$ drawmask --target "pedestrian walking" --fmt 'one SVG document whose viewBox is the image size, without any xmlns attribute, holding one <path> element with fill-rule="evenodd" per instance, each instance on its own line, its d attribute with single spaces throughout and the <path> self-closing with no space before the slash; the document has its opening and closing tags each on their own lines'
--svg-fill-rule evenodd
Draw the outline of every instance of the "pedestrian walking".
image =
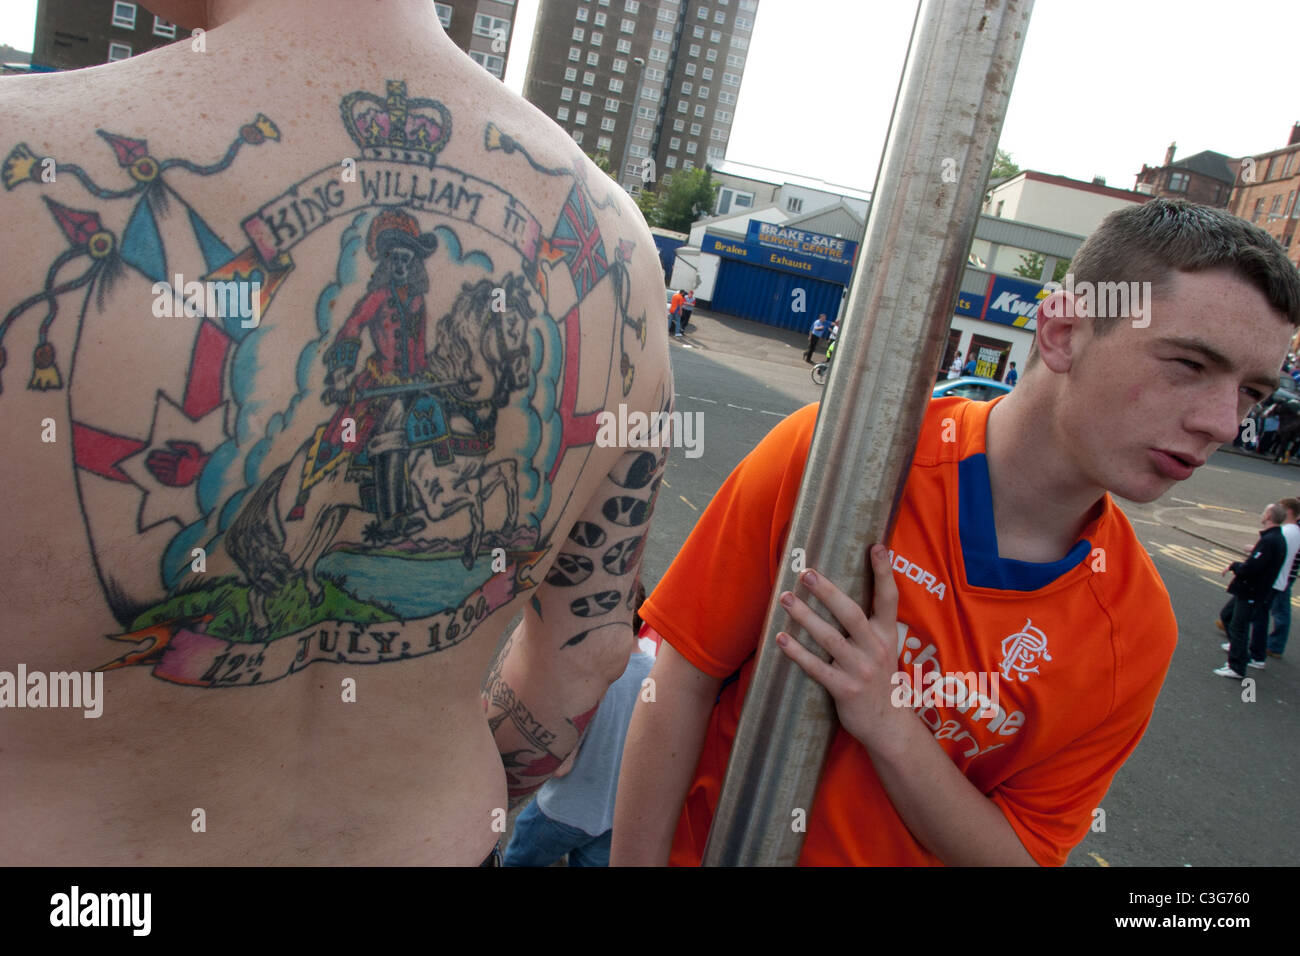
<svg viewBox="0 0 1300 956">
<path fill-rule="evenodd" d="M 1272 404 L 1264 411 L 1263 431 L 1258 444 L 1258 452 L 1263 455 L 1269 454 L 1279 435 L 1280 423 L 1280 416 L 1277 409 L 1277 404 Z"/>
<path fill-rule="evenodd" d="M 962 355 L 959 351 L 955 354 L 947 373 L 947 379 L 952 380 L 960 377 L 962 370 Z"/>
<path fill-rule="evenodd" d="M 1291 619 L 1291 594 L 1300 566 L 1300 523 L 1300 499 L 1292 497 L 1283 499 L 1279 502 L 1287 511 L 1287 518 L 1281 529 L 1287 544 L 1287 554 L 1283 570 L 1274 584 L 1274 593 L 1270 613 L 1271 628 L 1267 636 L 1267 656 L 1280 658 L 1283 654 L 1288 638 Z"/>
<path fill-rule="evenodd" d="M 813 354 L 819 343 L 821 336 L 826 333 L 827 322 L 825 313 L 821 313 L 814 321 L 810 331 L 808 347 L 803 355 L 804 359 L 807 363 L 812 364 L 813 358 Z"/>
<path fill-rule="evenodd" d="M 672 296 L 669 310 L 670 326 L 673 331 L 674 337 L 682 338 L 681 316 L 681 312 L 685 299 L 684 292 L 680 290 Z"/>
<path fill-rule="evenodd" d="M 694 289 L 686 291 L 681 311 L 682 319 L 681 325 L 684 332 L 689 330 L 689 326 L 695 303 L 695 298 Z"/>
<path fill-rule="evenodd" d="M 1014 388 L 1018 380 L 1018 374 L 1016 366 L 1016 362 L 1012 361 L 1005 377 L 1005 383 Z"/>
<path fill-rule="evenodd" d="M 1227 589 L 1234 599 L 1224 610 L 1231 612 L 1228 620 L 1223 622 L 1229 639 L 1224 646 L 1229 655 L 1227 663 L 1213 671 L 1218 676 L 1239 679 L 1246 677 L 1247 667 L 1264 668 L 1267 659 L 1266 644 L 1268 610 L 1272 600 L 1273 585 L 1286 558 L 1287 548 L 1281 527 L 1286 517 L 1286 510 L 1281 504 L 1273 503 L 1264 508 L 1260 521 L 1262 531 L 1247 561 L 1233 562 L 1222 574 L 1232 572 L 1234 576 Z M 1262 618 L 1265 627 L 1252 627 Z"/>
</svg>

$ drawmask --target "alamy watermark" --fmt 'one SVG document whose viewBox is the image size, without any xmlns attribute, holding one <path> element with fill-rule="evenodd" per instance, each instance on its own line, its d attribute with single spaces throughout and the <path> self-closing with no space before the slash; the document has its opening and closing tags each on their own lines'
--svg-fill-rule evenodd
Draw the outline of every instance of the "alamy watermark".
<svg viewBox="0 0 1300 956">
<path fill-rule="evenodd" d="M 99 718 L 103 711 L 103 672 L 56 672 L 28 671 L 25 664 L 19 663 L 16 673 L 0 670 L 0 708 L 61 708 L 84 709 L 83 717 L 90 719 Z"/>
<path fill-rule="evenodd" d="M 894 706 L 907 708 L 954 707 L 963 712 L 978 704 L 977 719 L 994 716 L 999 710 L 999 673 L 980 671 L 957 672 L 945 674 L 934 668 L 923 672 L 921 666 L 914 666 L 910 676 L 906 671 L 898 671 L 891 675 L 891 702 Z"/>
<path fill-rule="evenodd" d="M 1151 323 L 1151 285 L 1150 281 L 1136 282 L 1075 282 L 1073 273 L 1066 273 L 1063 283 L 1052 281 L 1044 282 L 1043 293 L 1049 297 L 1055 292 L 1064 291 L 1070 298 L 1045 299 L 1039 308 L 1045 317 L 1052 318 L 1065 316 L 1085 318 L 1132 318 L 1133 328 L 1147 328 Z M 1063 304 L 1058 312 L 1058 302 Z"/>
<path fill-rule="evenodd" d="M 606 410 L 597 413 L 597 431 L 595 442 L 598 447 L 644 448 L 681 447 L 687 458 L 697 458 L 702 455 L 703 429 L 703 412 L 685 413 L 679 411 L 647 413 L 639 410 L 629 411 L 625 403 L 617 405 L 617 412 Z"/>
<path fill-rule="evenodd" d="M 176 317 L 239 318 L 243 328 L 256 328 L 261 322 L 261 283 L 257 281 L 226 280 L 222 281 L 185 281 L 182 275 L 176 274 L 172 283 L 163 281 L 155 282 L 151 288 L 154 298 L 152 309 L 154 317 Z"/>
<path fill-rule="evenodd" d="M 69 892 L 53 894 L 50 899 L 51 909 L 49 920 L 51 926 L 65 928 L 88 927 L 113 927 L 130 928 L 136 937 L 150 935 L 152 894 L 148 892 L 95 893 L 82 891 L 78 885 L 71 885 Z"/>
</svg>

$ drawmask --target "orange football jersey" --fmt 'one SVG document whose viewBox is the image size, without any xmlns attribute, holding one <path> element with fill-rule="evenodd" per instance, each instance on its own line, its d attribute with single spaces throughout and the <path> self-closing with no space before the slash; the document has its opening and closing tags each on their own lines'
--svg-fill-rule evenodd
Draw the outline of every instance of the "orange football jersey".
<svg viewBox="0 0 1300 956">
<path fill-rule="evenodd" d="M 1149 720 L 1176 643 L 1177 626 L 1165 587 L 1123 514 L 1107 494 L 1070 554 L 1056 563 L 1036 564 L 999 558 L 985 455 L 985 425 L 993 404 L 953 398 L 931 401 L 889 545 L 899 593 L 897 703 L 912 707 L 967 778 L 998 805 L 1035 861 L 1059 866 L 1085 834 L 1114 774 L 1137 746 Z M 752 672 L 768 598 L 776 579 L 817 413 L 812 404 L 781 422 L 735 470 L 713 499 L 670 569 L 641 610 L 642 617 L 698 669 L 726 681 L 711 716 L 699 764 L 679 821 L 670 862 L 677 865 L 699 864 Z M 862 745 L 839 727 L 808 820 L 801 865 L 933 865 L 941 862 L 911 835 L 886 794 Z"/>
</svg>

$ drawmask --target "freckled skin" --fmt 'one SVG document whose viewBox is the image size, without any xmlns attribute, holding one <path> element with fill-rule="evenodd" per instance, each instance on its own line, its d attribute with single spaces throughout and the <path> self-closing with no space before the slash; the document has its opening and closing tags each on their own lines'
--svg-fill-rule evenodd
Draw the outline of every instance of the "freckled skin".
<svg viewBox="0 0 1300 956">
<path fill-rule="evenodd" d="M 1061 444 L 1069 466 L 1079 476 L 1122 497 L 1141 502 L 1156 500 L 1177 482 L 1160 473 L 1152 459 L 1152 450 L 1174 452 L 1202 462 L 1236 435 L 1238 423 L 1258 397 L 1248 390 L 1269 392 L 1275 385 L 1290 336 L 1295 330 L 1256 287 L 1233 274 L 1217 271 L 1178 274 L 1164 291 L 1153 295 L 1150 327 L 1134 328 L 1125 320 L 1104 336 L 1096 336 L 1087 324 L 1080 329 L 1080 351 L 1060 385 L 1060 433 L 1071 438 Z M 1166 344 L 1170 338 L 1196 338 L 1227 358 L 1233 368 L 1212 368 L 1202 354 Z"/>
<path fill-rule="evenodd" d="M 434 558 L 362 543 L 379 561 L 410 560 L 411 575 L 352 575 L 350 588 L 395 587 L 412 606 L 382 631 L 340 626 L 293 623 L 265 641 L 240 623 L 226 632 L 232 645 L 281 647 L 285 667 L 309 650 L 335 656 L 263 681 L 269 654 L 227 651 L 213 632 L 204 643 L 223 660 L 169 679 L 160 662 L 199 659 L 167 649 L 142 613 L 160 601 L 224 603 L 218 589 L 274 580 L 290 561 L 318 560 L 310 550 L 253 546 L 256 578 L 236 566 L 228 546 L 208 548 L 205 565 L 175 587 L 162 575 L 169 542 L 199 513 L 245 514 L 247 468 L 212 469 L 198 492 L 196 463 L 216 447 L 265 436 L 261 489 L 342 406 L 324 397 L 331 371 L 316 341 L 332 346 L 377 267 L 364 235 L 384 202 L 369 201 L 301 236 L 252 350 L 199 355 L 201 322 L 152 313 L 151 274 L 127 262 L 100 303 L 89 284 L 62 292 L 44 344 L 40 301 L 7 325 L 0 357 L 0 522 L 7 547 L 0 550 L 0 671 L 82 672 L 120 658 L 103 681 L 104 711 L 93 720 L 68 707 L 0 713 L 0 865 L 479 864 L 502 834 L 491 825 L 513 787 L 531 793 L 572 753 L 589 712 L 626 665 L 634 639 L 628 594 L 639 570 L 624 560 L 600 561 L 610 545 L 647 532 L 657 481 L 620 485 L 639 453 L 593 445 L 584 417 L 622 404 L 642 415 L 666 406 L 673 393 L 665 328 L 644 318 L 662 307 L 662 273 L 647 226 L 631 199 L 584 157 L 570 137 L 453 46 L 426 0 L 150 0 L 149 12 L 206 32 L 206 51 L 184 40 L 112 65 L 8 79 L 0 85 L 0 164 L 24 142 L 0 192 L 0 319 L 47 284 L 91 275 L 91 258 L 62 227 L 44 200 L 96 214 L 119 248 L 139 195 L 103 198 L 136 182 L 99 129 L 138 143 L 149 156 L 189 162 L 165 171 L 167 212 L 155 207 L 163 272 L 198 277 L 216 246 L 200 242 L 199 223 L 234 253 L 254 250 L 244 222 L 318 173 L 341 190 L 342 162 L 375 147 L 342 110 L 352 93 L 386 112 L 388 79 L 409 84 L 394 100 L 455 117 L 435 162 L 484 184 L 461 192 L 500 197 L 499 215 L 457 219 L 458 195 L 435 210 L 406 189 L 431 180 L 427 161 L 384 160 L 416 221 L 410 244 L 387 245 L 403 272 L 428 270 L 426 346 L 446 342 L 452 367 L 438 380 L 488 408 L 457 409 L 465 439 L 453 461 L 513 464 L 494 492 L 478 477 L 458 483 L 492 518 L 476 526 L 465 508 L 415 546 L 444 552 Z M 444 545 L 488 531 L 507 544 L 525 542 L 506 528 L 512 489 L 524 483 L 525 466 L 536 469 L 526 527 L 550 542 L 497 569 L 494 549 Z M 343 525 L 308 525 L 304 540 L 362 536 L 370 518 L 343 466 L 335 486 L 313 486 L 315 515 L 346 513 Z M 525 282 L 530 319 L 507 293 L 504 318 L 485 297 L 461 296 L 489 276 Z M 545 582 L 558 553 L 578 549 L 594 566 L 580 593 Z M 573 199 L 587 243 L 533 262 Z M 394 467 L 395 512 L 428 511 L 408 474 Z M 93 444 L 129 458 L 135 479 L 85 459 Z M 535 218 L 518 246 L 501 220 L 508 201 Z M 43 183 L 23 152 L 59 160 L 57 182 Z M 435 232 L 464 242 L 461 258 L 413 238 Z M 199 419 L 184 410 L 191 380 L 208 390 Z M 526 623 L 498 657 L 501 633 L 526 605 Z M 284 529 L 291 511 L 269 493 L 264 514 Z M 367 336 L 344 383 L 367 368 L 375 342 Z M 285 592 L 280 620 L 311 610 Z M 420 484 L 420 494 L 451 488 L 450 474 Z M 235 667 L 256 686 L 217 685 Z M 303 467 L 295 466 L 284 496 L 292 507 Z M 73 422 L 92 435 L 75 458 Z M 190 830 L 196 805 L 209 823 L 203 837 Z M 45 417 L 58 424 L 57 442 L 40 440 Z M 537 440 L 539 420 L 568 445 Z M 256 389 L 231 384 L 255 365 Z M 389 427 L 395 448 L 408 443 L 405 428 Z M 591 547 L 569 539 L 581 519 Z M 210 627 L 206 613 L 176 627 Z M 461 303 L 455 329 L 438 330 Z"/>
</svg>

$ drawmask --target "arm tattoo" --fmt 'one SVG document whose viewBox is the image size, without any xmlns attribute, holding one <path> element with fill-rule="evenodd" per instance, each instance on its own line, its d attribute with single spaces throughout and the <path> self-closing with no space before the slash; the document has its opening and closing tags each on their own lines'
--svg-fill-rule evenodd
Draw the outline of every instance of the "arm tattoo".
<svg viewBox="0 0 1300 956">
<path fill-rule="evenodd" d="M 567 553 L 558 554 L 555 563 L 545 579 L 547 584 L 559 587 L 569 587 L 578 585 L 590 577 L 594 570 L 594 562 L 583 554 Z"/>
</svg>

